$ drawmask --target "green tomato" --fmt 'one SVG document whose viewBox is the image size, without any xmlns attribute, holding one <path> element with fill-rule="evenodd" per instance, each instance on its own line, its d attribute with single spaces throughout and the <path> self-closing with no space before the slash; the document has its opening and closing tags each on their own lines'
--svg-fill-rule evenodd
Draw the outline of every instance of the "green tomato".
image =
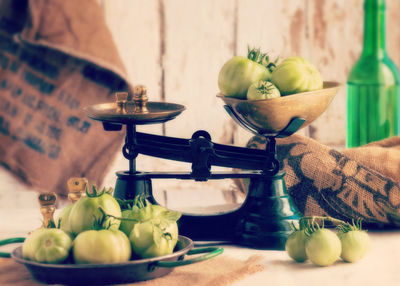
<svg viewBox="0 0 400 286">
<path fill-rule="evenodd" d="M 140 220 L 140 209 L 137 207 L 135 206 L 131 209 L 129 209 L 122 211 L 122 215 L 121 216 L 123 219 L 120 224 L 119 229 L 123 232 L 129 237 L 130 233 L 132 230 L 135 224 L 139 222 Z M 131 219 L 129 220 L 123 220 L 125 219 Z M 137 220 L 138 221 L 133 221 L 133 220 Z"/>
<path fill-rule="evenodd" d="M 175 211 L 171 211 L 159 205 L 151 205 L 151 210 L 146 218 L 147 220 L 151 220 L 157 224 L 163 232 L 163 234 L 167 234 L 169 239 L 171 239 L 174 246 L 177 243 L 179 234 L 178 231 L 178 226 L 177 221 L 180 218 L 181 214 Z"/>
<path fill-rule="evenodd" d="M 70 225 L 69 220 L 70 213 L 73 206 L 73 204 L 70 204 L 65 207 L 62 210 L 56 220 L 56 226 L 63 230 L 65 232 L 73 238 L 74 236 L 71 229 Z"/>
<path fill-rule="evenodd" d="M 261 80 L 268 80 L 270 76 L 269 70 L 263 65 L 244 57 L 240 56 L 235 56 L 226 62 L 222 67 L 219 73 L 218 80 L 218 86 L 220 90 L 223 95 L 228 96 L 234 97 L 242 99 L 246 99 L 247 91 L 252 83 L 257 82 Z"/>
<path fill-rule="evenodd" d="M 152 207 L 152 215 L 155 217 L 157 217 L 166 212 L 169 212 L 169 210 L 162 206 L 161 205 L 157 205 L 153 204 Z"/>
<path fill-rule="evenodd" d="M 306 248 L 305 248 L 307 256 L 313 264 L 320 266 L 328 266 L 333 264 L 339 257 L 341 253 L 341 243 L 337 235 L 332 231 L 328 229 L 323 228 L 317 230 L 310 234 L 306 241 Z"/>
<path fill-rule="evenodd" d="M 124 210 L 122 213 L 122 218 L 126 218 L 130 220 L 122 220 L 119 229 L 129 236 L 135 224 L 151 220 L 158 223 L 162 222 L 162 226 L 166 229 L 169 229 L 170 225 L 172 225 L 171 229 L 177 229 L 177 225 L 176 221 L 180 218 L 180 214 L 176 212 L 168 210 L 162 206 L 158 205 L 153 205 L 147 202 L 147 205 L 140 208 L 136 206 L 133 206 L 132 209 Z M 178 232 L 173 231 L 171 234 L 173 239 L 177 241 L 178 237 Z"/>
<path fill-rule="evenodd" d="M 277 89 L 275 85 L 268 81 L 262 80 L 259 81 L 252 84 L 251 84 L 247 92 L 247 99 L 250 100 L 258 100 L 276 98 L 280 97 L 280 93 L 278 89 Z"/>
<path fill-rule="evenodd" d="M 149 220 L 142 223 L 135 224 L 130 234 L 129 238 L 131 243 L 132 251 L 134 255 L 140 258 L 148 258 L 166 255 L 173 253 L 174 248 L 177 242 L 178 236 L 178 228 L 176 223 L 167 223 L 167 227 L 160 227 L 160 224 L 153 221 L 153 220 Z"/>
<path fill-rule="evenodd" d="M 108 230 L 104 229 L 102 230 L 90 230 L 82 232 L 76 237 L 73 243 L 72 254 L 73 252 L 74 261 L 78 264 L 86 264 L 90 263 L 95 264 L 127 262 L 131 257 L 131 248 L 129 239 L 124 233 L 118 230 Z"/>
<path fill-rule="evenodd" d="M 41 228 L 31 232 L 24 242 L 22 246 L 22 254 L 23 258 L 38 262 L 45 263 L 60 263 L 64 261 L 68 258 L 72 243 L 70 236 L 63 231 L 59 229 L 53 228 Z"/>
<path fill-rule="evenodd" d="M 122 218 L 121 223 L 119 229 L 124 232 L 128 237 L 135 224 L 139 222 L 142 222 L 158 217 L 168 210 L 159 205 L 153 205 L 147 202 L 147 205 L 140 208 L 135 204 L 131 209 L 127 209 L 122 212 Z M 124 220 L 125 218 L 130 220 Z"/>
<path fill-rule="evenodd" d="M 291 258 L 297 262 L 303 262 L 307 260 L 307 255 L 305 249 L 305 244 L 307 237 L 304 231 L 305 230 L 299 230 L 291 233 L 288 238 L 286 242 L 285 247 L 286 251 Z"/>
<path fill-rule="evenodd" d="M 283 95 L 287 95 L 296 93 L 309 91 L 321 89 L 323 88 L 323 81 L 321 75 L 315 66 L 308 61 L 301 57 L 291 57 L 287 58 L 274 69 L 271 76 L 271 82 L 274 83 L 281 93 Z"/>
<path fill-rule="evenodd" d="M 87 196 L 82 197 L 74 203 L 69 215 L 69 226 L 73 234 L 76 235 L 84 231 L 99 228 L 106 228 L 118 230 L 121 221 L 112 217 L 105 217 L 103 213 L 100 211 L 99 206 L 103 209 L 106 214 L 121 218 L 121 209 L 118 203 L 114 197 L 108 193 L 102 192 L 98 194 L 95 191 L 94 194 L 87 194 Z"/>
<path fill-rule="evenodd" d="M 177 221 L 181 215 L 179 212 L 167 210 L 167 209 L 159 205 L 154 205 L 142 198 L 138 197 L 131 209 L 123 211 L 122 216 L 123 218 L 120 226 L 120 230 L 129 235 L 133 254 L 137 257 L 142 258 L 147 258 L 171 254 L 178 240 L 178 228 Z"/>
<path fill-rule="evenodd" d="M 339 231 L 338 236 L 341 242 L 342 246 L 341 258 L 347 262 L 355 262 L 361 259 L 370 249 L 370 244 L 371 244 L 369 235 L 366 231 L 358 230 L 354 230 L 343 233 Z"/>
<path fill-rule="evenodd" d="M 142 222 L 149 219 L 165 217 L 163 216 L 167 214 L 172 212 L 168 210 L 162 206 L 154 204 L 147 202 L 147 205 L 144 207 L 139 209 L 139 220 Z"/>
</svg>

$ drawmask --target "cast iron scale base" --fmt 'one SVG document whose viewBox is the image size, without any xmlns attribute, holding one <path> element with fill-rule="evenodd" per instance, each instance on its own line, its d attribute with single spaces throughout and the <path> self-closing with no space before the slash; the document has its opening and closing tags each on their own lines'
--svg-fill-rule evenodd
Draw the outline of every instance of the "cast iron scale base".
<svg viewBox="0 0 400 286">
<path fill-rule="evenodd" d="M 251 123 L 240 118 L 232 107 L 228 105 L 224 106 L 229 115 L 240 125 L 256 135 L 264 136 L 267 141 L 266 150 L 260 150 L 219 144 L 211 142 L 211 136 L 204 130 L 195 131 L 190 140 L 136 132 L 136 125 L 160 123 L 173 119 L 185 109 L 183 105 L 157 102 L 147 102 L 146 89 L 142 86 L 136 86 L 134 90 L 132 99 L 127 93 L 116 93 L 116 103 L 101 104 L 85 108 L 89 118 L 102 121 L 105 131 L 121 130 L 125 124 L 126 134 L 123 154 L 129 161 L 129 170 L 117 172 L 117 178 L 114 196 L 120 198 L 131 199 L 140 194 L 148 198 L 151 202 L 156 203 L 152 190 L 151 179 L 176 179 L 200 181 L 206 181 L 212 179 L 245 178 L 250 179 L 249 189 L 244 203 L 236 210 L 209 215 L 183 213 L 179 223 L 180 234 L 196 240 L 221 241 L 263 249 L 284 249 L 286 239 L 291 230 L 291 222 L 297 223 L 300 215 L 287 192 L 284 180 L 284 173 L 280 171 L 279 163 L 276 157 L 275 138 L 288 136 L 297 131 L 303 124 L 305 120 L 295 116 L 283 130 L 274 134 L 265 134 L 254 128 Z M 138 154 L 142 154 L 167 159 L 191 163 L 191 172 L 142 172 L 136 170 L 135 160 Z M 247 170 L 243 171 L 212 172 L 210 166 L 219 166 Z"/>
</svg>

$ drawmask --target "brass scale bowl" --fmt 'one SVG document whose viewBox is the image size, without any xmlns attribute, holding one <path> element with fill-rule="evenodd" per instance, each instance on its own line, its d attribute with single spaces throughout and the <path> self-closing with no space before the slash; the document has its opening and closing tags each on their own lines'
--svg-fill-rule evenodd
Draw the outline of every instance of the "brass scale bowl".
<svg viewBox="0 0 400 286">
<path fill-rule="evenodd" d="M 133 88 L 133 94 L 116 93 L 116 102 L 99 104 L 87 107 L 85 111 L 91 119 L 101 121 L 106 131 L 121 130 L 124 124 L 126 128 L 125 144 L 122 150 L 124 157 L 129 160 L 129 170 L 117 172 L 117 179 L 114 194 L 117 198 L 131 199 L 140 194 L 145 195 L 152 203 L 157 203 L 153 195 L 151 179 L 190 179 L 196 181 L 205 181 L 211 179 L 250 178 L 250 183 L 246 199 L 239 208 L 231 211 L 223 211 L 213 214 L 201 214 L 183 213 L 179 223 L 180 234 L 184 235 L 196 240 L 220 241 L 264 249 L 283 249 L 287 237 L 291 230 L 291 222 L 296 223 L 301 216 L 287 192 L 284 181 L 284 174 L 280 169 L 275 146 L 276 138 L 289 136 L 312 122 L 326 110 L 339 88 L 339 84 L 335 82 L 325 82 L 322 90 L 300 93 L 267 100 L 240 100 L 220 94 L 216 95 L 223 100 L 225 110 L 238 124 L 252 133 L 266 138 L 266 150 L 260 150 L 212 143 L 210 134 L 203 130 L 196 131 L 190 139 L 177 138 L 137 132 L 136 125 L 155 124 L 168 121 L 176 117 L 186 108 L 182 105 L 164 102 L 148 102 L 145 86 L 137 86 Z M 191 163 L 192 172 L 149 172 L 137 171 L 135 161 L 138 154 Z M 247 171 L 210 172 L 212 165 L 238 169 Z"/>
</svg>

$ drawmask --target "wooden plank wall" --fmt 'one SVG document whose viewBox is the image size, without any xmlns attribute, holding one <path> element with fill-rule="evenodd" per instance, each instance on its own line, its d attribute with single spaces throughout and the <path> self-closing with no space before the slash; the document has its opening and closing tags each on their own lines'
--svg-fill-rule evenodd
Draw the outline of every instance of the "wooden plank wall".
<svg viewBox="0 0 400 286">
<path fill-rule="evenodd" d="M 172 136 L 189 138 L 194 131 L 204 129 L 210 133 L 214 141 L 226 144 L 244 145 L 251 135 L 233 123 L 222 107 L 222 102 L 214 96 L 218 93 L 217 80 L 218 72 L 225 61 L 234 55 L 245 55 L 248 45 L 261 48 L 274 56 L 286 57 L 292 55 L 300 55 L 308 59 L 318 67 L 325 80 L 334 80 L 345 84 L 348 73 L 361 51 L 363 31 L 363 0 L 188 0 L 98 0 L 103 8 L 106 19 L 129 75 L 130 80 L 135 84 L 145 84 L 148 88 L 150 100 L 171 102 L 183 104 L 188 109 L 173 121 L 160 125 L 142 127 L 138 130 Z M 315 139 L 324 144 L 335 146 L 343 146 L 345 142 L 346 96 L 344 85 L 327 111 L 302 133 Z M 400 0 L 387 0 L 387 46 L 391 57 L 400 68 Z M 139 159 L 138 164 L 149 170 L 165 169 L 165 164 L 154 158 Z M 115 170 L 125 169 L 126 163 L 121 155 L 114 164 L 105 181 L 112 182 L 115 178 L 114 174 Z"/>
</svg>

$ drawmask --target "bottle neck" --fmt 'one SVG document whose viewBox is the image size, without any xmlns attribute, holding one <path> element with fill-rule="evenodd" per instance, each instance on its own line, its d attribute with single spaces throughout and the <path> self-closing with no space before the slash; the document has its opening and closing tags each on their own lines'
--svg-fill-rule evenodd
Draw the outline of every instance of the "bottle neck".
<svg viewBox="0 0 400 286">
<path fill-rule="evenodd" d="M 385 0 L 365 0 L 364 5 L 364 33 L 363 56 L 373 56 L 382 57 L 386 54 L 385 45 Z"/>
</svg>

